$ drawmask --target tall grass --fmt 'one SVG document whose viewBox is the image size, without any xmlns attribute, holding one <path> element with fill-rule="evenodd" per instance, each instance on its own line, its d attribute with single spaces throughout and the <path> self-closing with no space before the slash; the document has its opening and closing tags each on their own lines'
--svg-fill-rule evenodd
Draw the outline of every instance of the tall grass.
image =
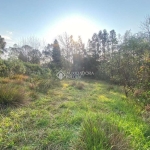
<svg viewBox="0 0 150 150">
<path fill-rule="evenodd" d="M 10 84 L 4 84 L 0 85 L 0 105 L 3 106 L 17 106 L 27 103 L 28 99 L 26 92 L 25 94 L 25 89 L 22 87 L 12 84 L 8 83 Z"/>
<path fill-rule="evenodd" d="M 130 149 L 129 142 L 126 138 L 123 132 L 121 132 L 115 124 L 108 121 L 108 119 L 104 118 L 100 117 L 102 116 L 94 115 L 96 116 L 89 117 L 83 122 L 82 127 L 80 133 L 80 137 L 75 145 L 75 149 L 82 150 L 128 150 Z"/>
<path fill-rule="evenodd" d="M 80 90 L 83 90 L 85 88 L 85 84 L 82 82 L 77 82 L 73 81 L 70 85 Z"/>
<path fill-rule="evenodd" d="M 30 77 L 20 74 L 17 74 L 12 76 L 11 75 L 10 79 L 21 80 L 25 81 L 26 80 Z"/>
</svg>

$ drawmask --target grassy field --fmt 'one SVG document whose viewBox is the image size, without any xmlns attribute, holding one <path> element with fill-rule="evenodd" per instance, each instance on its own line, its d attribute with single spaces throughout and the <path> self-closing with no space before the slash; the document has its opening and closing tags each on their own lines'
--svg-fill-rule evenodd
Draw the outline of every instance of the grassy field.
<svg viewBox="0 0 150 150">
<path fill-rule="evenodd" d="M 104 82 L 93 80 L 65 80 L 61 81 L 62 86 L 49 89 L 46 94 L 38 93 L 37 97 L 24 106 L 15 108 L 0 109 L 0 149 L 3 150 L 7 149 L 14 150 L 131 150 L 150 150 L 150 113 L 145 111 L 143 107 L 139 105 L 132 100 L 125 97 L 120 87 L 110 85 Z"/>
</svg>

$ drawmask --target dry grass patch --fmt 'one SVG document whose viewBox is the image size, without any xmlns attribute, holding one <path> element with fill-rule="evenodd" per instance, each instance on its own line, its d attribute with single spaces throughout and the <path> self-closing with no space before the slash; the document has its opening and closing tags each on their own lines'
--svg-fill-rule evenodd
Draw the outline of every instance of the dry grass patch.
<svg viewBox="0 0 150 150">
<path fill-rule="evenodd" d="M 0 83 L 5 84 L 10 83 L 12 81 L 8 78 L 1 78 L 0 81 Z"/>
<path fill-rule="evenodd" d="M 83 90 L 85 88 L 85 84 L 82 82 L 77 81 L 73 81 L 70 85 L 80 90 Z"/>
<path fill-rule="evenodd" d="M 29 77 L 25 75 L 21 75 L 17 74 L 18 75 L 14 75 L 10 77 L 10 79 L 21 80 L 26 81 Z"/>
<path fill-rule="evenodd" d="M 29 99 L 26 92 L 25 93 L 25 89 L 23 87 L 17 86 L 13 84 L 4 84 L 0 86 L 0 105 L 3 106 L 17 106 L 25 104 L 27 104 L 27 103 Z"/>
</svg>

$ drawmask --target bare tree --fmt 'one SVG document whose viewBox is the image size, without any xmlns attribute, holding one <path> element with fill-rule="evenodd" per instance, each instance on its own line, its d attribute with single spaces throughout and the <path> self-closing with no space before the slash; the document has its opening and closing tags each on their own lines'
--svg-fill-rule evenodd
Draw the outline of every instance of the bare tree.
<svg viewBox="0 0 150 150">
<path fill-rule="evenodd" d="M 73 55 L 80 54 L 80 55 L 82 54 L 83 56 L 85 48 L 84 47 L 84 43 L 82 41 L 81 37 L 79 36 L 77 41 L 74 40 L 72 35 L 68 35 L 66 32 L 62 35 L 59 35 L 58 38 L 59 43 L 61 48 L 61 52 L 65 59 L 68 60 L 68 61 L 73 63 Z"/>
<path fill-rule="evenodd" d="M 60 44 L 60 46 L 62 50 L 62 55 L 69 61 L 71 61 L 71 48 L 70 50 L 71 44 L 71 39 L 69 35 L 65 32 L 63 35 L 59 35 L 58 38 L 58 40 Z"/>
<path fill-rule="evenodd" d="M 145 21 L 141 23 L 141 27 L 142 31 L 146 32 L 144 33 L 147 38 L 146 34 L 147 36 L 148 34 L 148 39 L 150 43 L 150 16 L 148 14 L 145 18 Z"/>
<path fill-rule="evenodd" d="M 34 49 L 43 50 L 46 45 L 46 43 L 44 39 L 42 40 L 36 37 L 32 36 L 26 38 L 22 38 L 18 44 L 20 47 L 25 46 L 23 45 L 28 45 Z"/>
</svg>

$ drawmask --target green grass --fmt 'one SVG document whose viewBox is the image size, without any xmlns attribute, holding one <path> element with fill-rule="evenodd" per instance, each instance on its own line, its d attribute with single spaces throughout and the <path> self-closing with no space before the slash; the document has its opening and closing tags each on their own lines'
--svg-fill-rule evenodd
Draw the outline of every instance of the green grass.
<svg viewBox="0 0 150 150">
<path fill-rule="evenodd" d="M 129 150 L 127 149 L 136 150 L 150 150 L 150 125 L 146 118 L 148 114 L 144 115 L 143 108 L 132 100 L 125 97 L 120 87 L 116 86 L 111 87 L 107 83 L 94 80 L 85 80 L 74 82 L 70 80 L 65 80 L 61 81 L 62 85 L 54 88 L 47 89 L 47 93 L 37 93 L 39 97 L 36 97 L 36 92 L 31 94 L 35 97 L 34 101 L 31 101 L 29 105 L 24 107 L 1 109 L 0 112 L 0 149 L 21 150 L 71 150 Z"/>
</svg>

